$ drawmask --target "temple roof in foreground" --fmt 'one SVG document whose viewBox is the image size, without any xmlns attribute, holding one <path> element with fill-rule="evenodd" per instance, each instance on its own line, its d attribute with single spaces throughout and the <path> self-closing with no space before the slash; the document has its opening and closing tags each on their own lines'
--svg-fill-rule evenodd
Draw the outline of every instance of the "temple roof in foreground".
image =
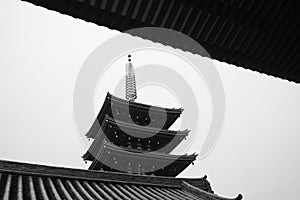
<svg viewBox="0 0 300 200">
<path fill-rule="evenodd" d="M 152 176 L 122 174 L 124 173 L 104 172 L 57 167 L 53 167 L 42 165 L 31 164 L 7 161 L 0 161 L 0 199 L 88 199 L 92 200 L 96 199 L 107 200 L 151 200 L 156 199 L 165 200 L 169 199 L 176 200 L 230 200 L 230 198 L 225 198 L 214 195 L 211 187 L 205 176 L 202 178 L 187 179 L 183 178 L 172 178 Z M 239 195 L 231 200 L 237 200 L 243 197 Z"/>
<path fill-rule="evenodd" d="M 161 27 L 176 30 L 189 36 L 201 44 L 213 58 L 222 61 L 256 71 L 284 79 L 300 83 L 300 75 L 299 60 L 300 45 L 299 41 L 300 33 L 299 25 L 300 21 L 300 5 L 298 0 L 282 1 L 248 0 L 233 0 L 229 1 L 219 0 L 112 0 L 23 0 L 73 17 L 121 31 L 142 27 Z M 193 52 L 193 49 L 184 43 L 170 43 L 167 35 L 164 41 L 160 38 L 164 36 L 153 37 L 150 32 L 138 36 L 188 51 Z"/>
</svg>

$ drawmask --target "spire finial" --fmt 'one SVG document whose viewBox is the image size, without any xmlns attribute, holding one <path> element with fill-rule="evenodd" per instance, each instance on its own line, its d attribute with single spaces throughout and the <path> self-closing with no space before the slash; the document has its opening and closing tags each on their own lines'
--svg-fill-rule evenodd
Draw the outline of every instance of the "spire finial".
<svg viewBox="0 0 300 200">
<path fill-rule="evenodd" d="M 125 96 L 129 101 L 133 101 L 137 98 L 136 89 L 135 74 L 135 70 L 133 65 L 131 61 L 131 56 L 129 53 L 128 58 L 129 63 L 126 64 L 126 70 L 125 68 L 126 74 L 126 92 Z"/>
</svg>

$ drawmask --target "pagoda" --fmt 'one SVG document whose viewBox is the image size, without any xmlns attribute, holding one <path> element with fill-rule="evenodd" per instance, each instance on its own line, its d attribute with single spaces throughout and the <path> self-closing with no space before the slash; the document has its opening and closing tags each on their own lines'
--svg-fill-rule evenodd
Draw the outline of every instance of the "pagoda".
<svg viewBox="0 0 300 200">
<path fill-rule="evenodd" d="M 125 99 L 119 98 L 107 92 L 107 94 L 101 109 L 96 119 L 86 135 L 87 139 L 94 139 L 88 150 L 82 157 L 85 161 L 92 161 L 89 170 L 107 171 L 159 176 L 175 177 L 191 164 L 194 162 L 197 156 L 195 153 L 190 155 L 175 155 L 169 154 L 188 136 L 189 130 L 178 131 L 168 130 L 183 112 L 183 108 L 167 108 L 139 103 L 135 101 L 137 97 L 135 77 L 135 69 L 131 61 L 131 55 L 129 55 L 128 62 L 125 67 L 126 75 L 126 91 Z"/>
</svg>

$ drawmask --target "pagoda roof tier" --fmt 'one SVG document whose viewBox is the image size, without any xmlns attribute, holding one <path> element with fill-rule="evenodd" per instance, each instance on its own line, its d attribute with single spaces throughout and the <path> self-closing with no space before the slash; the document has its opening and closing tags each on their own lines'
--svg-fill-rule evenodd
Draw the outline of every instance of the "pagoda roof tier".
<svg viewBox="0 0 300 200">
<path fill-rule="evenodd" d="M 234 200 L 234 198 L 230 199 L 220 197 L 214 194 L 208 181 L 206 176 L 199 178 L 180 178 L 166 177 L 150 176 L 109 172 L 105 172 L 61 167 L 6 161 L 0 160 L 0 199 L 66 199 L 70 200 L 75 199 L 97 199 L 101 200 L 124 199 L 146 200 L 155 199 L 162 199 L 169 198 L 175 200 L 195 200 L 199 199 L 208 200 Z M 240 195 L 235 200 L 240 199 Z"/>
<path fill-rule="evenodd" d="M 119 172 L 139 174 L 151 174 L 159 176 L 168 176 L 175 177 L 180 173 L 187 167 L 195 160 L 197 156 L 195 153 L 191 155 L 172 155 L 163 153 L 153 152 L 146 152 L 131 148 L 121 148 L 107 141 L 103 141 L 99 151 L 92 163 L 89 169 L 94 170 L 116 171 Z"/>
<path fill-rule="evenodd" d="M 100 150 L 102 142 L 106 139 L 110 140 L 115 145 L 119 146 L 121 148 L 133 148 L 137 150 L 137 151 L 146 152 L 152 152 L 154 151 L 162 153 L 169 153 L 177 147 L 181 142 L 186 135 L 182 134 L 178 134 L 173 137 L 163 137 L 167 135 L 165 135 L 161 137 L 159 132 L 157 135 L 156 135 L 150 138 L 141 138 L 141 139 L 129 136 L 122 135 L 117 132 L 115 133 L 117 134 L 112 133 L 111 135 L 106 138 L 106 137 L 102 131 L 102 134 L 98 135 L 96 139 L 93 141 L 88 150 L 82 157 L 84 160 L 88 160 L 92 161 L 94 159 L 94 155 L 98 155 L 97 154 Z M 113 140 L 111 139 L 113 136 Z"/>
<path fill-rule="evenodd" d="M 126 167 L 124 165 L 124 170 L 116 169 L 104 164 L 100 161 L 96 160 L 95 159 L 89 168 L 89 170 L 103 171 L 110 172 L 124 173 L 129 174 L 136 174 L 145 175 L 158 176 L 171 177 L 175 177 L 181 173 L 189 164 L 185 165 L 181 163 L 179 166 L 179 162 L 169 164 L 169 165 L 161 169 L 156 170 L 148 172 L 144 169 L 137 166 L 134 166 L 137 168 L 134 168 L 130 166 Z M 174 170 L 175 165 L 179 168 L 184 168 L 181 170 L 177 170 L 179 169 Z"/>
<path fill-rule="evenodd" d="M 161 129 L 153 127 L 147 126 L 142 126 L 130 123 L 124 122 L 125 121 L 116 120 L 112 118 L 107 115 L 105 118 L 104 123 L 107 126 L 111 125 L 112 126 L 111 129 L 123 131 L 125 135 L 126 133 L 124 132 L 130 133 L 130 134 L 135 136 L 144 138 L 147 137 L 147 138 L 152 136 L 156 134 L 159 134 L 163 137 L 172 137 L 176 135 L 183 135 L 187 136 L 190 131 L 191 130 L 186 130 L 188 129 L 182 131 L 178 130 L 179 131 L 165 129 Z"/>
<path fill-rule="evenodd" d="M 183 109 L 184 108 L 166 108 L 158 106 L 154 106 L 146 104 L 135 102 L 137 101 L 130 101 L 114 96 L 108 92 L 107 95 L 108 100 L 110 98 L 112 102 L 118 104 L 128 105 L 128 103 L 132 104 L 137 109 L 141 109 L 141 110 L 145 109 L 149 109 L 150 107 L 159 113 L 164 112 L 166 112 L 172 114 L 181 114 Z"/>
<path fill-rule="evenodd" d="M 89 151 L 94 152 L 95 145 L 99 147 L 99 143 L 104 139 L 108 140 L 118 146 L 126 147 L 131 146 L 142 149 L 146 150 L 163 152 L 167 153 L 171 152 L 174 148 L 180 144 L 182 140 L 186 138 L 190 130 L 179 131 L 161 130 L 156 128 L 152 128 L 135 125 L 120 121 L 115 120 L 107 116 L 106 118 L 101 126 L 97 131 L 96 137 Z"/>
<path fill-rule="evenodd" d="M 149 126 L 158 128 L 163 129 L 169 129 L 170 127 L 177 119 L 181 114 L 184 108 L 166 108 L 139 103 L 132 101 L 125 100 L 114 96 L 107 92 L 107 95 L 100 111 L 97 117 L 89 131 L 87 132 L 86 136 L 90 138 L 95 137 L 95 130 L 97 130 L 102 123 L 106 115 L 107 115 L 117 120 L 124 121 L 124 122 L 133 123 L 142 126 Z"/>
</svg>

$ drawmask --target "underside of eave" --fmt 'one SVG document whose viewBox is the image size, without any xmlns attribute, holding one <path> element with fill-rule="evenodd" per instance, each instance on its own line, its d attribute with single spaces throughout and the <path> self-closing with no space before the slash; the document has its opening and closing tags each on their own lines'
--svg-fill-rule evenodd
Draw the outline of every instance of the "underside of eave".
<svg viewBox="0 0 300 200">
<path fill-rule="evenodd" d="M 155 0 L 151 1 L 145 0 L 129 0 L 119 1 L 117 0 L 105 1 L 98 0 L 94 1 L 85 0 L 81 1 L 75 0 L 23 0 L 79 19 L 80 19 L 123 32 L 134 28 L 145 27 L 160 27 L 167 28 L 178 31 L 189 36 L 202 45 L 212 58 L 224 62 L 269 75 L 294 82 L 300 83 L 299 57 L 300 45 L 298 40 L 300 36 L 299 21 L 299 5 L 297 0 L 289 1 L 274 1 L 270 2 L 258 0 L 246 1 L 235 1 L 207 0 L 200 1 L 198 0 L 189 1 L 183 0 Z M 168 45 L 187 51 L 192 51 L 176 44 Z M 149 40 L 146 35 L 142 37 Z M 153 41 L 156 42 L 154 38 L 149 39 Z"/>
</svg>

